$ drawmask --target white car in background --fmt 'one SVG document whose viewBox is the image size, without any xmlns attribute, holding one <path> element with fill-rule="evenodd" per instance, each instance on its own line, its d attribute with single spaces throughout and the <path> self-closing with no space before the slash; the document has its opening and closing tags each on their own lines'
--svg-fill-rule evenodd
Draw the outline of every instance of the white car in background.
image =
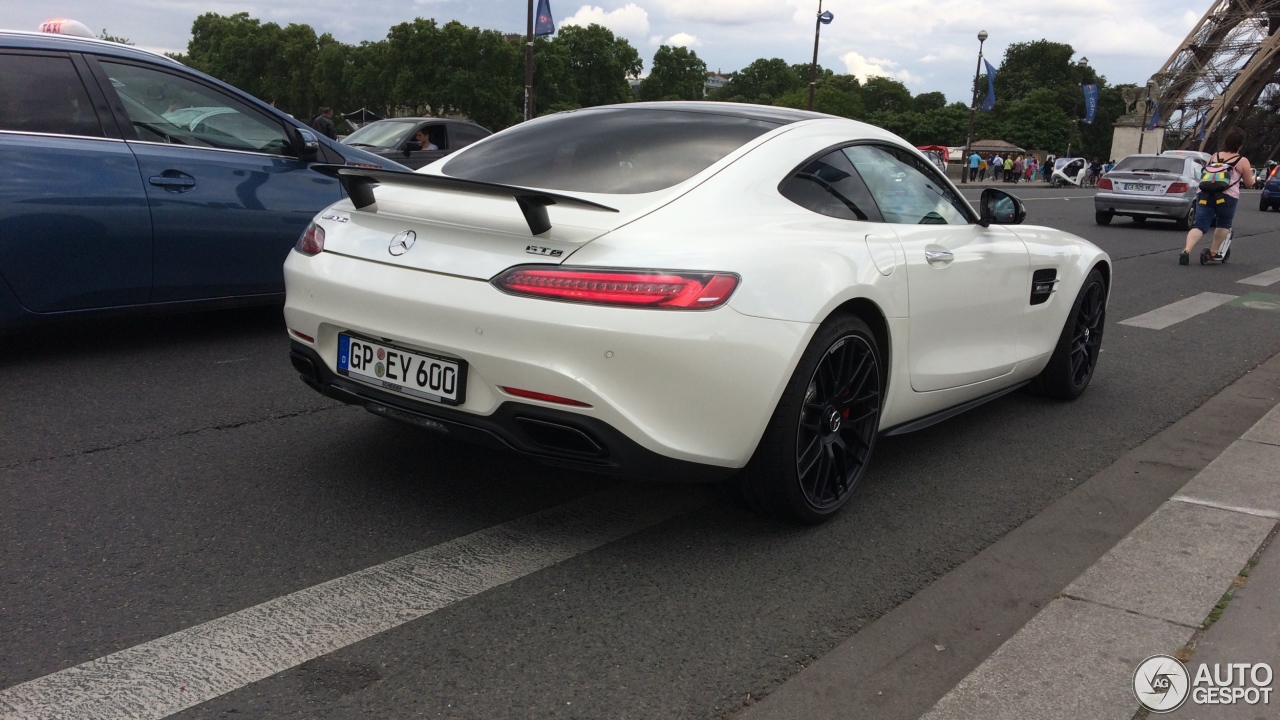
<svg viewBox="0 0 1280 720">
<path fill-rule="evenodd" d="M 285 264 L 287 321 L 294 365 L 311 388 L 378 414 L 454 436 L 515 450 L 557 465 L 667 480 L 716 480 L 736 475 L 749 501 L 784 518 L 817 523 L 841 508 L 864 473 L 878 436 L 921 428 L 1032 382 L 1050 396 L 1071 399 L 1085 391 L 1098 360 L 1111 275 L 1110 258 L 1089 242 L 1058 230 L 1017 225 L 1026 214 L 1018 199 L 988 188 L 977 213 L 924 156 L 891 133 L 854 121 L 788 109 L 723 103 L 640 103 L 560 113 L 507 129 L 415 173 L 332 166 L 350 196 L 319 214 Z"/>
</svg>

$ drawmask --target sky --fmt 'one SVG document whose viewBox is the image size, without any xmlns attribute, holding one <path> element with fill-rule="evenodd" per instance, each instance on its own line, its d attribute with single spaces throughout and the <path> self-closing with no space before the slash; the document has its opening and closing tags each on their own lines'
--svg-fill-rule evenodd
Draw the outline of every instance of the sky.
<svg viewBox="0 0 1280 720">
<path fill-rule="evenodd" d="M 824 0 L 822 7 L 836 15 L 833 24 L 823 26 L 819 60 L 823 66 L 860 76 L 886 75 L 903 81 L 914 93 L 941 91 L 952 101 L 966 102 L 977 59 L 979 29 L 989 32 L 984 55 L 997 67 L 1007 44 L 1042 39 L 1068 43 L 1112 84 L 1143 83 L 1156 72 L 1211 4 L 1209 0 Z M 193 19 L 205 11 L 226 14 L 245 12 L 265 22 L 305 23 L 346 43 L 383 39 L 391 25 L 421 17 L 513 32 L 524 32 L 527 7 L 526 0 L 198 0 L 43 0 L 39 3 L 0 0 L 0 29 L 36 30 L 41 22 L 55 17 L 74 18 L 95 30 L 130 39 L 140 47 L 162 51 L 185 51 Z M 595 0 L 587 3 L 550 0 L 557 25 L 600 23 L 629 40 L 641 54 L 647 71 L 655 51 L 663 44 L 687 46 L 706 62 L 709 69 L 732 72 L 759 58 L 780 57 L 793 64 L 811 61 L 818 0 Z"/>
</svg>

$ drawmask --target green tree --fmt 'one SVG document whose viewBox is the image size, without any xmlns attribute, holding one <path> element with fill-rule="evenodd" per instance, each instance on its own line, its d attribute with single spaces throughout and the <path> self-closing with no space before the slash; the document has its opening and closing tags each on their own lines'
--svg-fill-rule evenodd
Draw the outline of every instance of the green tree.
<svg viewBox="0 0 1280 720">
<path fill-rule="evenodd" d="M 793 67 L 780 58 L 759 59 L 734 74 L 726 84 L 714 93 L 711 99 L 747 103 L 772 104 L 776 100 L 801 89 L 807 82 L 807 73 L 801 78 Z"/>
<path fill-rule="evenodd" d="M 894 113 L 903 112 L 914 109 L 913 98 L 909 89 L 901 82 L 890 78 L 879 76 L 871 76 L 862 85 L 862 97 L 868 112 L 883 111 Z"/>
<path fill-rule="evenodd" d="M 850 75 L 836 75 L 827 69 L 817 80 L 814 97 L 814 111 L 853 119 L 860 119 L 866 114 L 861 93 L 862 87 L 857 78 Z M 808 91 L 806 87 L 785 95 L 776 101 L 776 105 L 801 109 L 808 109 Z"/>
<path fill-rule="evenodd" d="M 125 45 L 134 45 L 133 42 L 126 38 L 112 35 L 104 28 L 102 32 L 98 37 L 98 39 Z"/>
<path fill-rule="evenodd" d="M 943 109 L 947 106 L 946 97 L 944 93 L 935 91 L 931 92 L 923 93 L 914 97 L 913 102 L 913 109 L 918 112 L 927 113 Z"/>
<path fill-rule="evenodd" d="M 561 28 L 552 42 L 563 50 L 566 75 L 576 97 L 565 99 L 578 107 L 585 107 L 626 102 L 634 100 L 628 79 L 638 77 L 644 67 L 639 54 L 626 39 L 618 37 L 602 26 L 594 24 L 587 27 L 571 26 Z"/>
<path fill-rule="evenodd" d="M 640 85 L 638 94 L 641 100 L 651 101 L 658 100 L 697 100 L 702 98 L 707 75 L 705 62 L 698 58 L 696 53 L 684 47 L 671 47 L 663 44 L 655 53 L 651 73 Z"/>
</svg>

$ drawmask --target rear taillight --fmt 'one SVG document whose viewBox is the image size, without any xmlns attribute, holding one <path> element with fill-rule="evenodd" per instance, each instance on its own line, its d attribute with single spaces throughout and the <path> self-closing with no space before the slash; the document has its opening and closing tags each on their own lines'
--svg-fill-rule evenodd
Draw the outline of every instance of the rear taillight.
<svg viewBox="0 0 1280 720">
<path fill-rule="evenodd" d="M 602 305 L 675 309 L 710 309 L 724 304 L 740 282 L 738 276 L 725 273 L 695 273 L 679 272 L 600 270 L 583 268 L 543 267 L 526 267 L 509 269 L 492 280 L 493 284 L 507 293 L 549 299 Z"/>
<path fill-rule="evenodd" d="M 1176 182 L 1170 185 L 1165 194 L 1179 194 L 1186 193 L 1190 187 L 1188 183 Z"/>
<path fill-rule="evenodd" d="M 1104 190 L 1113 190 L 1113 182 L 1109 179 L 1103 178 L 1098 181 L 1097 189 Z"/>
<path fill-rule="evenodd" d="M 297 251 L 305 255 L 315 255 L 321 253 L 324 249 L 325 233 L 323 228 L 311 222 L 300 237 L 295 247 Z"/>
</svg>

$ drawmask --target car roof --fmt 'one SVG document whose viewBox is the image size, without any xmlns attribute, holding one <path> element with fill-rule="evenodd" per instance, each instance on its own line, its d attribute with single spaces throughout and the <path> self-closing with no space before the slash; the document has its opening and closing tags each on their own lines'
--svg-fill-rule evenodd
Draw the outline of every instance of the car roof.
<svg viewBox="0 0 1280 720">
<path fill-rule="evenodd" d="M 10 30 L 0 30 L 0 47 L 45 50 L 58 50 L 72 52 L 86 52 L 123 58 L 171 63 L 178 66 L 182 64 L 162 54 L 110 41 L 47 33 Z"/>
<path fill-rule="evenodd" d="M 661 101 L 618 104 L 586 108 L 581 111 L 593 111 L 609 109 L 618 109 L 639 111 L 650 110 L 661 110 L 721 115 L 763 121 L 781 125 L 789 124 L 806 120 L 829 119 L 838 117 L 827 114 L 781 107 L 757 105 L 742 103 L 703 101 Z"/>
</svg>

